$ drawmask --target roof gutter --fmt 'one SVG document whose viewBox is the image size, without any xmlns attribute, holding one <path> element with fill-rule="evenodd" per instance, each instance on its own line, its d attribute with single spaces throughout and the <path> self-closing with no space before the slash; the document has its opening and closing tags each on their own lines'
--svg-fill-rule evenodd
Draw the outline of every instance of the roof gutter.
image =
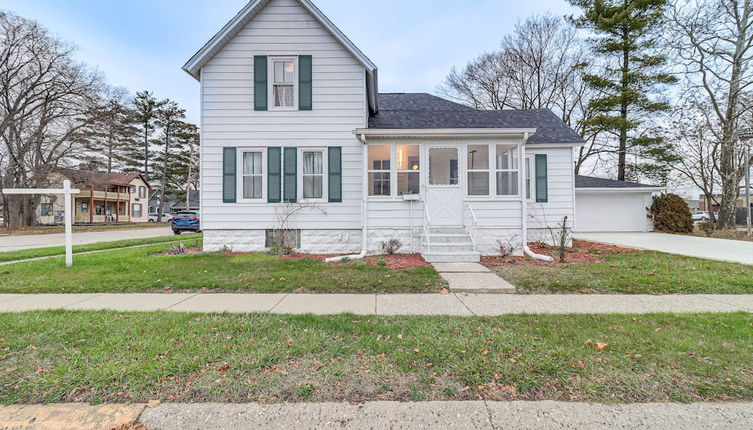
<svg viewBox="0 0 753 430">
<path fill-rule="evenodd" d="M 419 129 L 387 129 L 363 128 L 354 130 L 353 134 L 366 137 L 490 137 L 523 136 L 528 137 L 536 132 L 536 128 L 475 128 L 429 129 L 425 128 Z"/>
<path fill-rule="evenodd" d="M 612 187 L 590 188 L 580 188 L 576 187 L 574 192 L 581 193 L 586 193 L 611 192 L 620 192 L 624 193 L 635 192 L 660 192 L 668 190 L 666 187 Z"/>
</svg>

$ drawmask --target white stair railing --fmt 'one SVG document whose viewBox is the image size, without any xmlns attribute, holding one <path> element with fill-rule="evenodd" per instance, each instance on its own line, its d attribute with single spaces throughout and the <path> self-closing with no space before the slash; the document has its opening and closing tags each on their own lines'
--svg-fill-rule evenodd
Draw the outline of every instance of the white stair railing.
<svg viewBox="0 0 753 430">
<path fill-rule="evenodd" d="M 478 219 L 473 208 L 469 202 L 466 202 L 466 205 L 469 211 L 471 218 L 471 222 L 469 228 L 468 228 L 474 252 L 478 252 L 478 248 L 476 240 L 476 230 L 478 226 Z"/>
<path fill-rule="evenodd" d="M 428 205 L 424 202 L 423 206 L 424 210 L 424 224 L 423 222 L 424 239 L 426 244 L 426 248 L 427 253 L 430 252 L 431 246 L 429 234 L 430 224 L 431 226 L 431 220 L 428 209 Z"/>
</svg>

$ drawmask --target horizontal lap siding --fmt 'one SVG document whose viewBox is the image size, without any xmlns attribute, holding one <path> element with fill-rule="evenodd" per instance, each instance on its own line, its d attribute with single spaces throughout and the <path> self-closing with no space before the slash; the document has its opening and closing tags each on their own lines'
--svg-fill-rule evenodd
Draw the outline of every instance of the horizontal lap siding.
<svg viewBox="0 0 753 430">
<path fill-rule="evenodd" d="M 202 149 L 203 229 L 268 229 L 275 225 L 275 205 L 263 203 L 223 204 L 221 195 L 222 179 L 222 146 L 259 147 L 276 146 L 317 147 L 342 146 L 342 181 L 343 203 L 320 203 L 327 216 L 315 209 L 303 210 L 292 218 L 290 227 L 305 229 L 359 229 L 361 225 L 361 168 L 362 146 L 352 134 L 353 129 L 365 127 L 365 69 L 329 33 L 294 0 L 273 0 L 263 10 L 202 68 Z M 313 55 L 313 111 L 259 112 L 253 109 L 254 92 L 253 55 Z"/>
<path fill-rule="evenodd" d="M 543 203 L 529 202 L 528 207 L 528 228 L 540 228 L 553 227 L 562 221 L 563 217 L 567 216 L 570 229 L 574 224 L 574 195 L 573 152 L 571 147 L 539 149 L 534 145 L 529 145 L 526 153 L 547 154 L 548 202 Z"/>
</svg>

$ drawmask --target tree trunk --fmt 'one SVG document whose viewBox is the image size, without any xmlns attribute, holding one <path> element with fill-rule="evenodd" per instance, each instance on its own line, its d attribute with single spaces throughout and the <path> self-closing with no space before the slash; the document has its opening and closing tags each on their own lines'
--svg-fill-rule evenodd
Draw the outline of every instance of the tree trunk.
<svg viewBox="0 0 753 430">
<path fill-rule="evenodd" d="M 165 192 L 166 182 L 166 173 L 168 161 L 169 148 L 170 128 L 168 124 L 165 129 L 165 148 L 163 156 L 163 170 L 161 180 L 160 201 L 158 215 L 158 222 L 161 222 L 164 211 Z"/>
<path fill-rule="evenodd" d="M 629 88 L 629 60 L 630 52 L 628 47 L 629 41 L 627 31 L 623 31 L 623 62 L 621 82 L 620 118 L 624 121 L 620 128 L 619 139 L 618 162 L 618 180 L 625 181 L 626 171 L 627 134 L 627 118 L 628 114 L 627 95 Z"/>
</svg>

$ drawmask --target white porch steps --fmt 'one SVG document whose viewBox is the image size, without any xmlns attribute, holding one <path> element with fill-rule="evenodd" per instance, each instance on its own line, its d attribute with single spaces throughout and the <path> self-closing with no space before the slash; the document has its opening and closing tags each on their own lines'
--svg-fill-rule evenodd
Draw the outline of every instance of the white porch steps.
<svg viewBox="0 0 753 430">
<path fill-rule="evenodd" d="M 428 228 L 428 235 L 423 242 L 422 247 L 422 255 L 427 262 L 434 263 L 443 263 L 480 262 L 480 253 L 474 250 L 473 242 L 469 233 L 463 226 L 433 226 Z"/>
</svg>

